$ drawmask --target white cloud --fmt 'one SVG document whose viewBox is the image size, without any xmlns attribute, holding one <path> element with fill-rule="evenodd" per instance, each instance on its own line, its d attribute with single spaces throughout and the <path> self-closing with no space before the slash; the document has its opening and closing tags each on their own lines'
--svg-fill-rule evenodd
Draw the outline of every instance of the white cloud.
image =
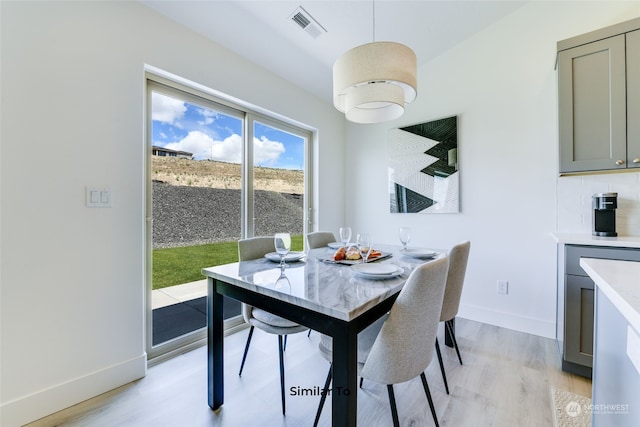
<svg viewBox="0 0 640 427">
<path fill-rule="evenodd" d="M 233 134 L 221 141 L 215 140 L 208 135 L 200 131 L 190 131 L 187 136 L 180 141 L 166 144 L 166 148 L 193 153 L 196 159 L 210 159 L 227 162 L 236 163 L 241 163 L 242 157 L 242 139 L 240 135 Z M 270 140 L 263 136 L 261 139 L 254 138 L 254 164 L 261 166 L 274 166 L 285 151 L 283 143 Z"/>
<path fill-rule="evenodd" d="M 187 108 L 184 102 L 152 91 L 152 120 L 163 122 L 165 123 L 179 125 L 175 122 L 182 118 L 186 112 Z"/>
<path fill-rule="evenodd" d="M 213 151 L 213 156 L 207 157 L 215 160 L 236 163 L 241 163 L 242 153 L 242 139 L 240 135 L 233 134 L 221 141 L 216 141 L 212 151 Z"/>
<path fill-rule="evenodd" d="M 227 162 L 240 163 L 241 159 L 241 148 L 242 144 L 241 137 L 235 134 L 228 137 L 222 141 L 216 141 L 208 135 L 200 131 L 190 131 L 186 137 L 179 141 L 167 144 L 166 148 L 193 153 L 196 159 L 213 159 Z"/>
<path fill-rule="evenodd" d="M 286 151 L 283 143 L 269 140 L 264 135 L 260 139 L 254 138 L 254 164 L 261 166 L 272 166 L 276 164 L 281 155 Z"/>
<path fill-rule="evenodd" d="M 218 113 L 214 111 L 205 109 L 197 109 L 198 113 L 203 116 L 204 120 L 197 121 L 199 125 L 203 125 L 205 126 L 210 124 L 214 122 L 214 118 L 217 118 Z"/>
</svg>

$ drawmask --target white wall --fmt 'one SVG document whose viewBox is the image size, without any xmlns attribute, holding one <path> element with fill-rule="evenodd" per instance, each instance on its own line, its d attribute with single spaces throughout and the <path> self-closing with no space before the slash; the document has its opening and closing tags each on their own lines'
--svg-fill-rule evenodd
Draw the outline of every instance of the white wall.
<svg viewBox="0 0 640 427">
<path fill-rule="evenodd" d="M 321 228 L 337 228 L 343 219 L 342 183 L 343 119 L 330 105 L 192 33 L 135 2 L 1 2 L 2 105 L 1 110 L 1 252 L 0 335 L 1 345 L 0 425 L 9 427 L 25 423 L 145 375 L 143 204 L 144 200 L 144 66 L 149 64 L 317 128 L 323 143 L 316 148 L 316 163 L 337 166 L 318 175 L 318 206 L 331 205 L 317 216 Z M 113 202 L 112 209 L 86 209 L 84 186 L 111 186 Z"/>
<path fill-rule="evenodd" d="M 640 16 L 640 2 L 531 2 L 504 19 L 435 59 L 419 70 L 419 95 L 402 118 L 392 123 L 373 126 L 349 125 L 346 163 L 349 186 L 346 194 L 347 217 L 356 231 L 365 229 L 373 232 L 376 240 L 397 242 L 397 229 L 401 226 L 412 226 L 414 238 L 411 244 L 445 249 L 462 240 L 471 239 L 471 251 L 460 316 L 547 337 L 555 337 L 556 295 L 556 245 L 549 235 L 557 226 L 558 135 L 557 118 L 557 80 L 554 65 L 557 41 Z M 452 116 L 458 115 L 461 212 L 457 214 L 390 214 L 387 178 L 387 131 L 392 128 Z M 509 295 L 497 295 L 497 280 L 509 280 Z"/>
</svg>

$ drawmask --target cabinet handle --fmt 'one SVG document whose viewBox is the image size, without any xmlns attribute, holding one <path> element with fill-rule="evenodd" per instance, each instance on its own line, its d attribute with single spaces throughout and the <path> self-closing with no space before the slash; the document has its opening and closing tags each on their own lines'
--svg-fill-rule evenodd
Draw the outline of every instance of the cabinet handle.
<svg viewBox="0 0 640 427">
<path fill-rule="evenodd" d="M 618 160 L 614 163 L 616 163 L 616 165 L 623 165 L 624 163 L 624 161 L 622 160 Z"/>
<path fill-rule="evenodd" d="M 635 164 L 636 164 L 640 163 L 640 158 L 635 158 L 631 161 Z"/>
</svg>

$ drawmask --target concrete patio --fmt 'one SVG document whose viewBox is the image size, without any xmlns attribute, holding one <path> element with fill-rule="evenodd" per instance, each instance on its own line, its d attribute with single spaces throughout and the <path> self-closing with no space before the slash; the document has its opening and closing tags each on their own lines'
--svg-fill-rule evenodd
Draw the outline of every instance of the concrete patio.
<svg viewBox="0 0 640 427">
<path fill-rule="evenodd" d="M 205 279 L 200 280 L 183 284 L 164 288 L 152 291 L 152 309 L 155 309 L 199 298 L 207 295 L 207 280 Z"/>
</svg>

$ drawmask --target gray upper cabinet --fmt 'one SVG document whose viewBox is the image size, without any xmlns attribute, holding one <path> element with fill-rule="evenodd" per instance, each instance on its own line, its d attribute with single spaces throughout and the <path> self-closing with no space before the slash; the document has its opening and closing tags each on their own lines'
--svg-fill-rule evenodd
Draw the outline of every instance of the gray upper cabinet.
<svg viewBox="0 0 640 427">
<path fill-rule="evenodd" d="M 559 105 L 560 173 L 568 173 L 607 170 L 617 170 L 640 166 L 640 31 L 626 31 L 630 28 L 640 28 L 640 20 L 634 20 L 623 24 L 558 43 L 558 87 Z"/>
</svg>

